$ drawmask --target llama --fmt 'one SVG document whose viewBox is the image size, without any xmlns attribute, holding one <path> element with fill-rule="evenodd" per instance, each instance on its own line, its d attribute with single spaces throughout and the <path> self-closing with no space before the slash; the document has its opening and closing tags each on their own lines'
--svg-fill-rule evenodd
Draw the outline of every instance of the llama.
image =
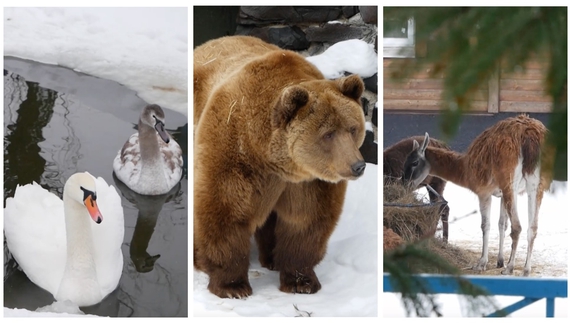
<svg viewBox="0 0 570 323">
<path fill-rule="evenodd" d="M 415 136 L 404 139 L 385 149 L 383 153 L 383 165 L 384 175 L 388 181 L 401 181 L 404 173 L 404 163 L 408 154 L 412 151 L 414 139 L 416 141 L 423 140 L 423 137 L 419 136 Z M 440 196 L 442 196 L 446 183 L 446 181 L 440 178 L 428 175 L 420 184 L 420 186 L 430 185 Z M 448 240 L 448 225 L 449 207 L 442 204 L 439 211 L 441 215 L 443 235 L 443 240 L 446 244 Z M 449 146 L 443 142 L 432 138 L 429 143 L 430 146 L 450 150 Z M 431 203 L 436 202 L 438 198 L 432 191 L 428 190 Z"/>
<path fill-rule="evenodd" d="M 501 208 L 499 222 L 499 252 L 497 260 L 497 268 L 504 268 L 503 244 L 508 218 L 511 223 L 512 250 L 506 267 L 500 272 L 506 276 L 513 273 L 521 226 L 516 207 L 516 196 L 526 191 L 528 195 L 528 244 L 526 260 L 523 275 L 528 277 L 531 272 L 531 260 L 534 241 L 537 235 L 538 215 L 544 191 L 549 189 L 552 178 L 550 172 L 544 171 L 550 168 L 553 161 L 551 152 L 544 146 L 545 151 L 542 151 L 547 131 L 546 127 L 539 121 L 523 114 L 518 116 L 505 119 L 488 128 L 475 139 L 464 154 L 428 146 L 430 139 L 427 132 L 421 147 L 416 140 L 412 151 L 405 161 L 404 170 L 404 178 L 411 181 L 416 186 L 421 183 L 428 174 L 443 178 L 472 191 L 478 196 L 482 220 L 481 225 L 483 239 L 482 256 L 472 269 L 479 272 L 484 271 L 488 262 L 488 242 L 489 238 L 491 195 L 501 196 Z"/>
</svg>

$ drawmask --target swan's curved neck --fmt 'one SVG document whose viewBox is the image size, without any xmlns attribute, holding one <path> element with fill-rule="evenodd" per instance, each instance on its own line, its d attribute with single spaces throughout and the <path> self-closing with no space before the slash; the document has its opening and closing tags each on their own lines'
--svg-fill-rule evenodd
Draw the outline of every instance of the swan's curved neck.
<svg viewBox="0 0 570 323">
<path fill-rule="evenodd" d="M 64 279 L 70 275 L 85 277 L 96 277 L 96 269 L 94 259 L 94 247 L 90 221 L 92 221 L 85 207 L 64 193 L 63 197 L 65 217 L 67 246 L 67 257 L 64 275 Z"/>
<path fill-rule="evenodd" d="M 152 127 L 147 124 L 142 122 L 142 120 L 139 120 L 138 128 L 139 136 L 139 141 L 141 157 L 142 160 L 148 162 L 152 160 L 156 160 L 160 156 L 159 151 L 159 146 L 158 144 L 156 130 Z M 145 164 L 143 161 L 143 165 Z"/>
</svg>

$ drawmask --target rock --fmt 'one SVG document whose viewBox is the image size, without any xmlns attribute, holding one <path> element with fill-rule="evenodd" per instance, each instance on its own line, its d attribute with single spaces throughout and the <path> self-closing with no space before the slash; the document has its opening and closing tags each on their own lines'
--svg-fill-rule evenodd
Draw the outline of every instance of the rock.
<svg viewBox="0 0 570 323">
<path fill-rule="evenodd" d="M 378 127 L 378 109 L 377 105 L 375 105 L 372 112 L 371 120 L 372 124 L 376 127 Z"/>
<path fill-rule="evenodd" d="M 359 7 L 357 6 L 343 6 L 342 9 L 343 16 L 346 18 L 350 18 L 359 12 Z"/>
<path fill-rule="evenodd" d="M 365 84 L 365 88 L 370 91 L 377 94 L 378 93 L 378 89 L 377 91 L 378 85 L 377 74 L 375 74 L 370 77 L 364 78 L 363 79 L 363 80 Z"/>
<path fill-rule="evenodd" d="M 369 104 L 369 100 L 363 96 L 362 98 L 361 96 L 361 104 L 363 108 L 364 115 L 367 116 L 368 114 L 368 110 L 369 110 L 368 106 Z"/>
<path fill-rule="evenodd" d="M 302 16 L 296 12 L 293 6 L 241 6 L 239 12 L 237 20 L 238 24 L 251 25 L 267 25 L 277 23 L 297 23 L 302 21 Z"/>
<path fill-rule="evenodd" d="M 378 13 L 378 7 L 376 6 L 359 6 L 359 10 L 361 14 L 363 22 L 369 24 L 373 24 L 377 25 L 378 23 L 378 17 L 377 19 Z"/>
<path fill-rule="evenodd" d="M 366 130 L 365 139 L 363 144 L 359 150 L 363 157 L 366 163 L 369 163 L 377 165 L 378 155 L 378 146 L 376 142 L 374 142 L 375 136 L 373 131 Z"/>
<path fill-rule="evenodd" d="M 346 40 L 351 39 L 359 39 L 363 37 L 364 33 L 364 27 L 343 24 L 337 23 L 328 23 L 321 26 L 314 26 L 308 27 L 305 31 L 307 38 L 310 42 L 324 42 L 335 43 Z"/>
<path fill-rule="evenodd" d="M 281 24 L 302 23 L 322 23 L 340 18 L 342 13 L 342 7 L 324 6 L 312 6 L 308 7 L 302 6 L 263 6 L 259 7 L 255 6 L 241 6 L 238 17 L 238 24 L 252 24 L 263 25 L 279 23 Z"/>
<path fill-rule="evenodd" d="M 236 35 L 248 35 L 257 37 L 267 42 L 271 43 L 280 47 L 280 48 L 292 50 L 306 50 L 310 44 L 302 30 L 296 26 L 282 26 L 264 27 L 260 28 L 256 27 L 238 27 L 236 31 Z"/>
</svg>

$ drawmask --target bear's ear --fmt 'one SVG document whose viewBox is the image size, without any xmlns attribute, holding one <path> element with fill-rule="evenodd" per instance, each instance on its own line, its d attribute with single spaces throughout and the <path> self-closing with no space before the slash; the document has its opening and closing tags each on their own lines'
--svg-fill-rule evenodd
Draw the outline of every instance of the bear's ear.
<svg viewBox="0 0 570 323">
<path fill-rule="evenodd" d="M 364 84 L 361 78 L 356 74 L 352 74 L 352 75 L 338 79 L 336 81 L 342 94 L 351 98 L 358 102 L 359 102 L 361 96 L 364 90 Z"/>
<path fill-rule="evenodd" d="M 307 90 L 299 86 L 290 86 L 283 90 L 273 110 L 272 126 L 277 128 L 284 127 L 289 123 L 299 109 L 305 105 L 306 105 L 309 99 L 309 94 Z"/>
</svg>

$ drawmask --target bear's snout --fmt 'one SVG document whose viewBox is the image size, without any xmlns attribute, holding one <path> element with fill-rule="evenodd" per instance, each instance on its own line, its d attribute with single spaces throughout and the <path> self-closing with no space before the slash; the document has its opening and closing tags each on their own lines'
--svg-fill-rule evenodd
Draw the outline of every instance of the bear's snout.
<svg viewBox="0 0 570 323">
<path fill-rule="evenodd" d="M 360 160 L 355 163 L 351 165 L 351 168 L 353 176 L 358 177 L 359 177 L 363 174 L 366 167 L 366 163 L 364 161 Z"/>
</svg>

